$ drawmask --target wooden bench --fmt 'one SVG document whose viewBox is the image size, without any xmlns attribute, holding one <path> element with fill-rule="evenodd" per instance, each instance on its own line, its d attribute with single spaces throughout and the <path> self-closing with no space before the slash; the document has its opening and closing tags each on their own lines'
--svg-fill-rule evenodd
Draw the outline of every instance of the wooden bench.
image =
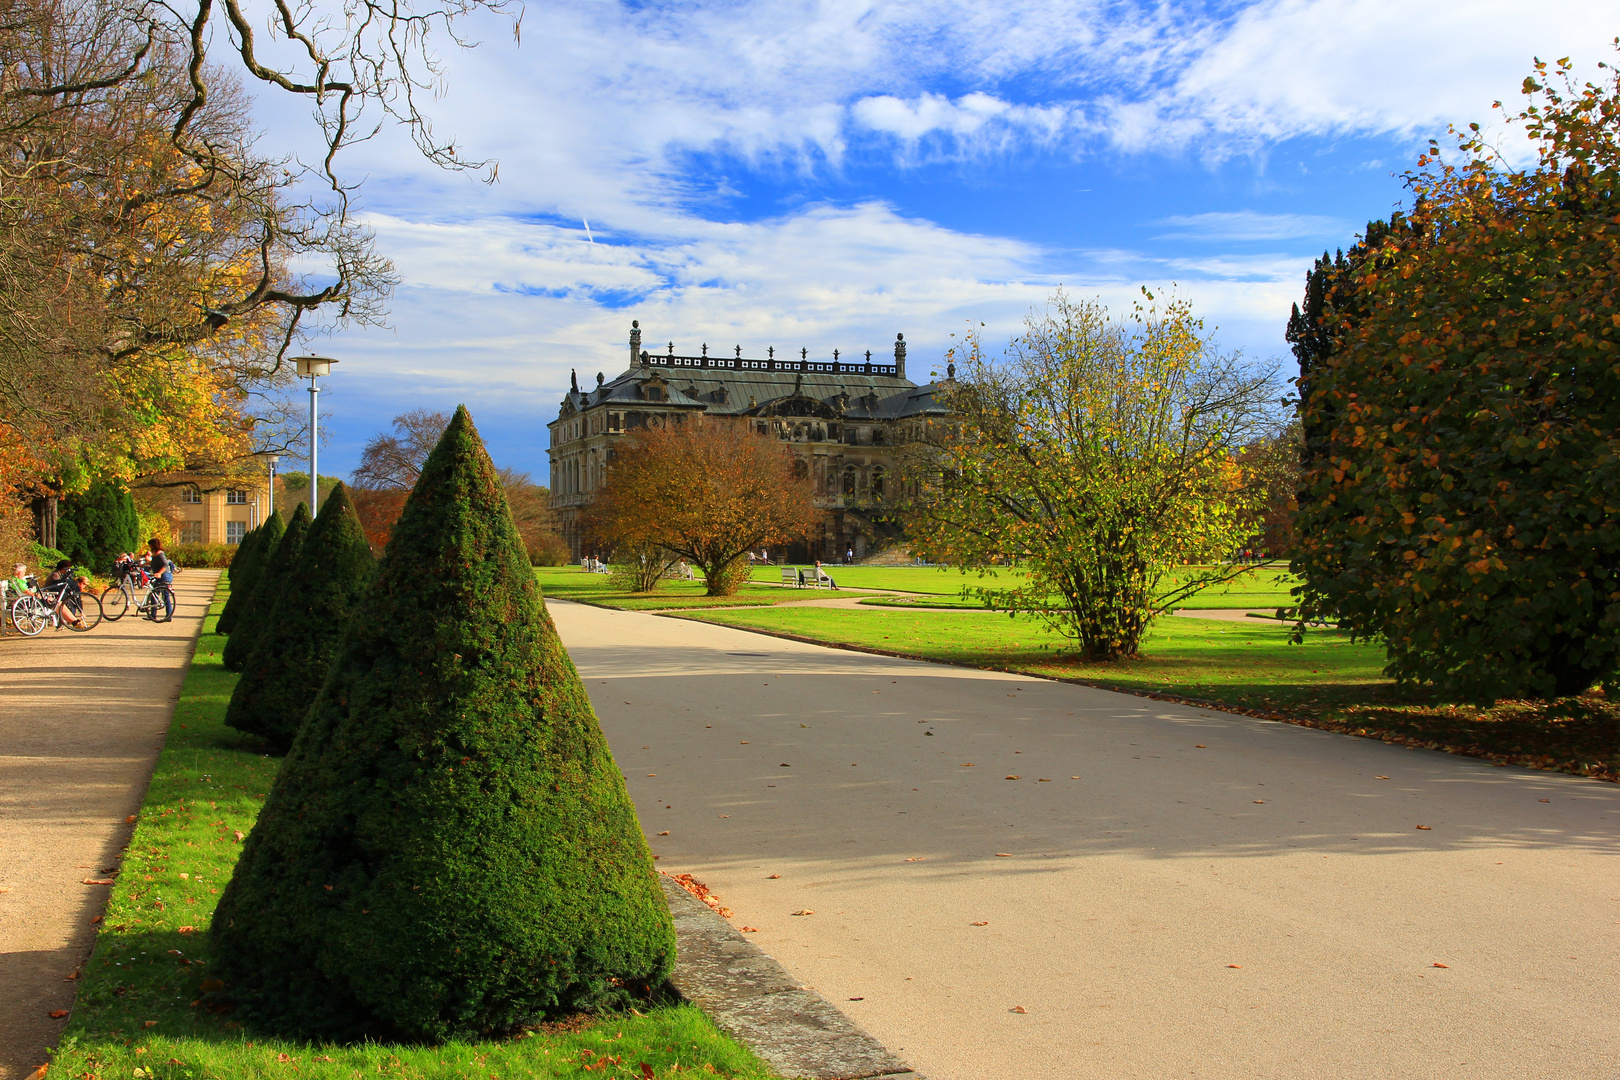
<svg viewBox="0 0 1620 1080">
<path fill-rule="evenodd" d="M 784 565 L 781 569 L 782 578 L 780 583 L 785 586 L 790 585 L 797 587 L 801 584 L 799 579 L 798 572 L 794 567 Z"/>
</svg>

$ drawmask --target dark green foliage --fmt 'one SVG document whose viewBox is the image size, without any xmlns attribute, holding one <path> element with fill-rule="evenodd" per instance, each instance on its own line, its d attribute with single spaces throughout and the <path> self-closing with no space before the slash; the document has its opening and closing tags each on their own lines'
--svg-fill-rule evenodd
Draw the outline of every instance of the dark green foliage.
<svg viewBox="0 0 1620 1080">
<path fill-rule="evenodd" d="M 216 625 L 216 633 L 229 634 L 250 604 L 250 597 L 264 569 L 285 531 L 285 525 L 278 509 L 245 538 L 232 562 L 230 569 L 231 592 Z"/>
<path fill-rule="evenodd" d="M 112 481 L 99 480 L 84 493 L 62 500 L 57 525 L 57 546 L 82 569 L 100 573 L 109 572 L 118 553 L 136 551 L 145 540 L 139 534 L 139 521 L 133 500 L 128 491 Z"/>
<path fill-rule="evenodd" d="M 327 499 L 301 546 L 288 586 L 275 601 L 269 617 L 249 655 L 225 713 L 226 725 L 261 737 L 284 753 L 289 747 L 332 662 L 351 612 L 371 581 L 375 566 L 365 534 L 344 486 L 340 482 Z"/>
<path fill-rule="evenodd" d="M 394 530 L 376 577 L 347 626 L 340 652 L 275 781 L 212 924 L 215 967 L 244 1023 L 303 1038 L 440 1040 L 502 1032 L 548 1014 L 624 1001 L 662 982 L 675 960 L 672 924 L 635 812 L 582 685 L 543 606 L 499 480 L 464 408 L 460 409 L 429 458 Z"/>
<path fill-rule="evenodd" d="M 260 635 L 270 620 L 275 604 L 285 589 L 293 585 L 292 575 L 304 540 L 310 525 L 310 517 L 304 504 L 299 504 L 293 512 L 284 533 L 260 566 L 258 577 L 222 652 L 222 661 L 227 670 L 241 671 Z"/>
</svg>

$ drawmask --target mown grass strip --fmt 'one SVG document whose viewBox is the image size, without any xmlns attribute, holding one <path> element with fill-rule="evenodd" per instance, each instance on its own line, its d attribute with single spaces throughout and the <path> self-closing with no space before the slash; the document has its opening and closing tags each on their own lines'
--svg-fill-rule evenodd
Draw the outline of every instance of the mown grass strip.
<svg viewBox="0 0 1620 1080">
<path fill-rule="evenodd" d="M 210 984 L 207 930 L 215 907 L 279 763 L 221 723 L 236 678 L 219 664 L 223 641 L 212 629 L 227 593 L 223 580 L 188 672 L 173 720 L 90 958 L 81 970 L 76 1006 L 52 1061 L 51 1076 L 80 1080 L 237 1080 L 244 1078 L 351 1080 L 380 1075 L 401 1080 L 503 1080 L 528 1077 L 587 1077 L 643 1080 L 645 1062 L 654 1077 L 717 1075 L 752 1080 L 769 1080 L 775 1075 L 752 1053 L 718 1031 L 698 1009 L 685 1005 L 653 1008 L 641 1014 L 576 1017 L 513 1038 L 438 1046 L 302 1044 L 243 1029 L 228 1009 L 228 990 Z"/>
<path fill-rule="evenodd" d="M 1386 656 L 1378 644 L 1352 642 L 1346 633 L 1329 629 L 1309 631 L 1302 645 L 1290 644 L 1291 625 L 1267 620 L 1223 621 L 1169 616 L 1155 623 L 1137 659 L 1103 664 L 1059 654 L 1056 639 L 1032 619 L 979 611 L 936 611 L 893 608 L 831 609 L 793 608 L 681 616 L 823 643 L 852 646 L 893 655 L 1030 674 L 1171 699 L 1399 743 L 1610 780 L 1620 780 L 1620 709 L 1599 691 L 1556 702 L 1501 701 L 1490 707 L 1437 700 L 1424 689 L 1401 687 L 1382 674 Z"/>
</svg>

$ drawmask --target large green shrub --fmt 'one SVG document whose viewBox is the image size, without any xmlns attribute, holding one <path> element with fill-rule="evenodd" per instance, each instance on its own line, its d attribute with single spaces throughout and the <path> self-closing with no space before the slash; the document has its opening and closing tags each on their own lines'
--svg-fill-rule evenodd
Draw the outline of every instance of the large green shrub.
<svg viewBox="0 0 1620 1080">
<path fill-rule="evenodd" d="M 241 671 L 259 637 L 269 620 L 276 602 L 284 589 L 297 586 L 292 577 L 301 547 L 310 525 L 310 517 L 304 504 L 299 504 L 294 510 L 283 534 L 262 564 L 256 581 L 222 651 L 222 664 L 227 670 Z"/>
<path fill-rule="evenodd" d="M 192 568 L 231 568 L 234 559 L 239 553 L 239 545 L 221 544 L 177 544 L 165 548 L 166 555 L 176 566 Z"/>
<path fill-rule="evenodd" d="M 286 530 L 279 510 L 272 513 L 264 522 L 245 537 L 230 567 L 230 594 L 216 624 L 216 632 L 223 634 L 231 633 L 240 617 L 250 604 L 250 598 L 263 570 Z"/>
<path fill-rule="evenodd" d="M 244 732 L 258 735 L 284 753 L 288 749 L 335 656 L 352 609 L 371 582 L 375 567 L 366 536 L 343 484 L 336 485 L 307 534 L 291 574 L 291 586 L 282 592 L 250 653 L 226 711 L 225 724 Z"/>
<path fill-rule="evenodd" d="M 98 480 L 85 493 L 62 499 L 57 524 L 57 546 L 81 568 L 100 573 L 108 573 L 118 553 L 136 551 L 146 539 L 139 535 L 139 520 L 134 502 L 128 491 L 114 481 Z"/>
<path fill-rule="evenodd" d="M 662 982 L 675 959 L 672 924 L 631 802 L 582 685 L 543 606 L 498 478 L 465 409 L 459 409 L 424 469 L 392 535 L 376 578 L 345 630 L 343 646 L 272 788 L 212 923 L 214 967 L 245 1023 L 305 1038 L 449 1039 L 503 1032 L 547 1014 L 610 1002 Z"/>
<path fill-rule="evenodd" d="M 1620 330 L 1613 294 L 1620 258 L 1620 74 L 1564 94 L 1531 78 L 1524 89 L 1536 102 L 1517 118 L 1540 151 L 1535 167 L 1511 167 L 1475 134 L 1464 134 L 1455 164 L 1427 155 L 1407 178 L 1416 198 L 1406 218 L 1372 230 L 1348 259 L 1317 267 L 1305 308 L 1290 331 L 1302 361 L 1301 410 L 1307 449 L 1299 499 L 1293 569 L 1305 579 L 1302 607 L 1388 646 L 1390 675 L 1466 699 L 1558 697 L 1620 679 Z"/>
</svg>

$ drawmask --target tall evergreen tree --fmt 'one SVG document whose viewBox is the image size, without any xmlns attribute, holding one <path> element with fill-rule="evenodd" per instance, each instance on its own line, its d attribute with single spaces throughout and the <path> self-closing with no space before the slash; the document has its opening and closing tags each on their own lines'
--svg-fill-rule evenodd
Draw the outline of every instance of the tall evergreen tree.
<svg viewBox="0 0 1620 1080">
<path fill-rule="evenodd" d="M 260 736 L 284 753 L 289 747 L 334 658 L 352 608 L 370 584 L 376 567 L 365 534 L 345 487 L 339 483 L 327 498 L 306 537 L 290 574 L 295 586 L 281 592 L 249 655 L 226 712 L 226 725 Z"/>
<path fill-rule="evenodd" d="M 300 1038 L 448 1039 L 503 1031 L 555 1011 L 600 1005 L 663 982 L 675 957 L 672 925 L 635 812 L 585 692 L 544 608 L 494 469 L 463 407 L 430 456 L 387 546 L 377 577 L 348 623 L 340 652 L 272 787 L 212 924 L 215 971 L 247 1022 Z"/>
<path fill-rule="evenodd" d="M 292 572 L 311 522 L 307 506 L 301 502 L 295 509 L 281 538 L 260 566 L 258 579 L 222 651 L 222 664 L 228 671 L 241 671 L 268 621 L 283 588 L 298 587 Z"/>
<path fill-rule="evenodd" d="M 285 532 L 285 525 L 278 509 L 246 538 L 233 559 L 229 571 L 231 591 L 224 608 L 216 624 L 216 633 L 229 634 L 250 603 L 250 597 L 266 565 Z"/>
<path fill-rule="evenodd" d="M 57 547 L 83 568 L 97 572 L 108 572 L 118 554 L 137 550 L 141 544 L 138 515 L 131 495 L 119 483 L 99 479 L 86 492 L 63 500 L 57 527 Z"/>
</svg>

